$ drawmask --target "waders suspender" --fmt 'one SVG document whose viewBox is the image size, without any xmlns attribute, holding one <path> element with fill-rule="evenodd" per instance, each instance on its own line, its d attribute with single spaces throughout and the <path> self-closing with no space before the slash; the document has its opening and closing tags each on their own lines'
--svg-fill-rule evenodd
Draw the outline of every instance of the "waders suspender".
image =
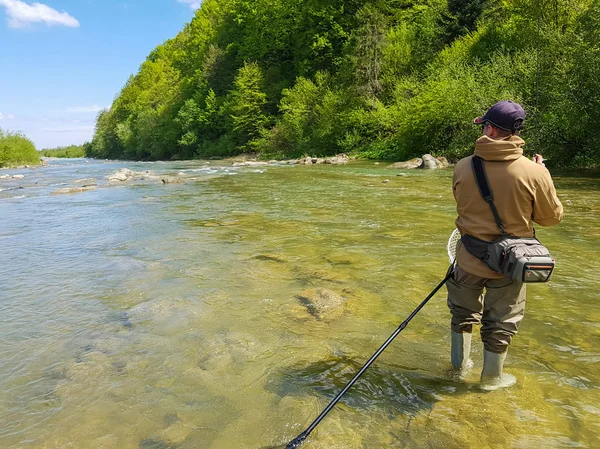
<svg viewBox="0 0 600 449">
<path fill-rule="evenodd" d="M 489 205 L 492 211 L 495 221 L 503 236 L 507 235 L 496 207 L 493 201 L 493 195 L 487 179 L 487 177 L 483 163 L 483 159 L 475 154 L 472 158 L 472 167 L 479 190 L 483 198 Z"/>
</svg>

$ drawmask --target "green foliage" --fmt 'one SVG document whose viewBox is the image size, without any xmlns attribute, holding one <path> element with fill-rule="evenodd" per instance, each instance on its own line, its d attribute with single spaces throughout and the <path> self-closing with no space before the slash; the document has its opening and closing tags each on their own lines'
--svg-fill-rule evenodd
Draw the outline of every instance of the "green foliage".
<svg viewBox="0 0 600 449">
<path fill-rule="evenodd" d="M 465 0 L 308 0 L 205 0 L 192 21 L 174 38 L 157 47 L 125 85 L 109 110 L 99 113 L 94 137 L 85 154 L 92 157 L 150 160 L 234 155 L 243 151 L 256 151 L 264 157 L 295 157 L 303 155 L 328 155 L 344 152 L 367 158 L 403 159 L 429 152 L 455 159 L 470 153 L 479 131 L 470 121 L 500 99 L 520 100 L 529 114 L 524 135 L 529 149 L 545 153 L 556 165 L 581 167 L 600 165 L 600 132 L 593 121 L 600 113 L 600 0 Z"/>
<path fill-rule="evenodd" d="M 449 44 L 457 38 L 475 30 L 478 21 L 487 5 L 491 2 L 487 0 L 448 0 L 448 10 L 442 17 L 440 22 L 445 32 L 445 39 Z"/>
<path fill-rule="evenodd" d="M 40 157 L 34 146 L 33 142 L 23 135 L 15 132 L 6 131 L 0 128 L 0 167 L 10 167 L 24 165 L 40 165 Z"/>
<path fill-rule="evenodd" d="M 246 64 L 239 70 L 234 82 L 234 88 L 230 93 L 226 102 L 225 108 L 231 119 L 231 129 L 233 138 L 236 145 L 240 150 L 245 150 L 249 142 L 260 135 L 269 124 L 269 119 L 264 111 L 266 103 L 266 95 L 262 90 L 262 74 L 259 66 L 255 63 Z"/>
<path fill-rule="evenodd" d="M 51 149 L 44 149 L 39 152 L 40 155 L 44 157 L 67 158 L 82 158 L 86 156 L 86 146 L 91 145 L 88 143 L 81 145 L 72 145 L 64 147 L 60 147 Z"/>
</svg>

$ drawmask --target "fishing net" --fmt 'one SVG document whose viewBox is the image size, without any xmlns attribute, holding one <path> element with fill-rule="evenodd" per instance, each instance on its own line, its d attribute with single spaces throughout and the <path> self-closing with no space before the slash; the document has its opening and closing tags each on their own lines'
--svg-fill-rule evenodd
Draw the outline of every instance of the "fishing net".
<svg viewBox="0 0 600 449">
<path fill-rule="evenodd" d="M 449 259 L 452 264 L 455 260 L 456 256 L 456 251 L 459 240 L 460 242 L 461 235 L 458 229 L 455 229 L 452 233 L 448 241 L 447 246 L 447 250 Z"/>
</svg>

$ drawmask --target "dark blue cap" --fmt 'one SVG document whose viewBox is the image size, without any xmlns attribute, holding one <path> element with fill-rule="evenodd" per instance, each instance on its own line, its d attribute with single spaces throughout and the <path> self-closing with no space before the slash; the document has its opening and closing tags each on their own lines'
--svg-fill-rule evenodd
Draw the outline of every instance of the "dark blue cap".
<svg viewBox="0 0 600 449">
<path fill-rule="evenodd" d="M 483 124 L 488 123 L 495 127 L 502 129 L 506 131 L 515 132 L 523 128 L 523 124 L 525 117 L 525 111 L 519 104 L 506 99 L 497 103 L 488 110 L 484 116 L 475 118 L 473 122 L 475 124 Z"/>
</svg>

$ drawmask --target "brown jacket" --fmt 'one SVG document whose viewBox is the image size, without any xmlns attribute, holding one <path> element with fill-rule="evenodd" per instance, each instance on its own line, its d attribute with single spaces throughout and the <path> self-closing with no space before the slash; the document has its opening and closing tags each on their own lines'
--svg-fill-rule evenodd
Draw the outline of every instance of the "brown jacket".
<svg viewBox="0 0 600 449">
<path fill-rule="evenodd" d="M 495 140 L 483 135 L 477 140 L 474 154 L 479 156 L 485 160 L 484 165 L 496 207 L 507 233 L 519 237 L 533 237 L 533 222 L 543 226 L 557 225 L 563 219 L 563 208 L 557 196 L 550 174 L 546 168 L 524 157 L 522 147 L 525 143 L 519 136 L 512 136 L 499 140 Z M 455 168 L 453 183 L 453 191 L 457 206 L 458 217 L 455 224 L 462 234 L 469 234 L 477 238 L 489 241 L 497 240 L 501 235 L 490 208 L 481 196 L 471 166 L 472 155 L 459 161 Z M 457 250 L 457 264 L 469 273 L 486 278 L 498 278 L 502 277 L 468 252 L 460 243 Z"/>
</svg>

